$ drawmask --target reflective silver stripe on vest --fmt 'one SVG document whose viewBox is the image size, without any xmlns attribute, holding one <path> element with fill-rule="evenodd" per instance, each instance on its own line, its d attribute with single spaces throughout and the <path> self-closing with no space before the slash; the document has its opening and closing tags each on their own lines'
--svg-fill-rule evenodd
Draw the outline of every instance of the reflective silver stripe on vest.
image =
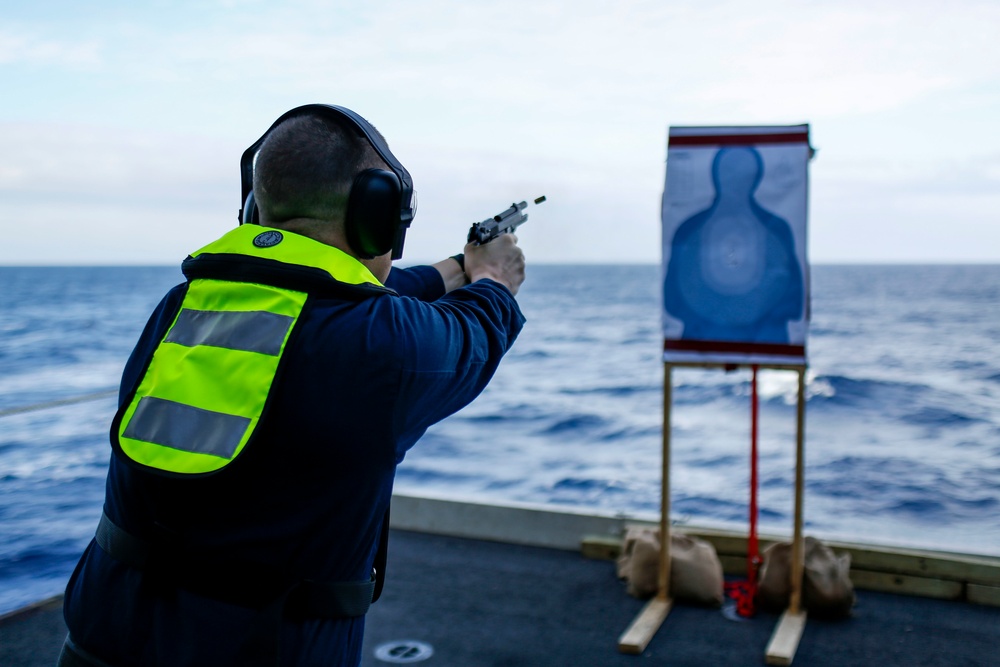
<svg viewBox="0 0 1000 667">
<path fill-rule="evenodd" d="M 294 321 L 294 317 L 263 311 L 199 311 L 185 308 L 181 310 L 175 323 L 164 340 L 189 347 L 201 345 L 259 353 L 274 356 L 279 354 L 287 333 Z"/>
<path fill-rule="evenodd" d="M 215 455 L 227 459 L 232 457 L 251 422 L 249 418 L 225 414 L 153 397 L 144 396 L 140 400 L 122 437 L 152 443 L 183 451 Z"/>
</svg>

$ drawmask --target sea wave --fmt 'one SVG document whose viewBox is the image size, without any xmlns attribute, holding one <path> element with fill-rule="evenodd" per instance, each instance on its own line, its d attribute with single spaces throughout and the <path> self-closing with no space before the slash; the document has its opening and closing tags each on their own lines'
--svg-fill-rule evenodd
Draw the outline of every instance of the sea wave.
<svg viewBox="0 0 1000 667">
<path fill-rule="evenodd" d="M 1000 337 L 1000 309 L 992 308 L 1000 291 L 1000 267 L 819 267 L 813 267 L 813 314 L 806 379 L 806 530 L 815 536 L 1000 555 L 1000 360 L 994 344 Z M 536 266 L 518 296 L 529 323 L 484 394 L 471 405 L 428 431 L 399 467 L 395 489 L 424 495 L 463 496 L 487 502 L 525 502 L 581 507 L 625 514 L 656 514 L 660 505 L 663 410 L 658 266 L 600 267 Z M 101 508 L 109 451 L 108 436 L 119 373 L 153 305 L 180 278 L 176 269 L 0 269 L 5 290 L 0 295 L 0 427 L 0 591 L 0 612 L 59 591 L 93 532 Z M 746 530 L 749 508 L 750 372 L 677 368 L 672 372 L 671 475 L 673 521 Z M 791 529 L 798 374 L 764 368 L 758 375 L 761 530 L 782 536 Z M 85 402 L 23 413 L 20 408 L 104 392 Z"/>
</svg>

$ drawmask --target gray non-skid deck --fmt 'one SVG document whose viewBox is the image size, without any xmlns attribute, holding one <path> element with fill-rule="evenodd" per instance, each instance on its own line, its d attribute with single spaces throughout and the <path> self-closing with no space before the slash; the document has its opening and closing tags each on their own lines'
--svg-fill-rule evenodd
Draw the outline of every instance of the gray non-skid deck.
<svg viewBox="0 0 1000 667">
<path fill-rule="evenodd" d="M 368 616 L 363 666 L 380 667 L 389 664 L 374 657 L 377 648 L 387 643 L 414 641 L 431 646 L 433 655 L 418 665 L 449 667 L 656 665 L 738 666 L 763 664 L 764 651 L 778 617 L 764 613 L 748 621 L 730 621 L 719 610 L 676 605 L 642 656 L 619 654 L 616 640 L 644 604 L 626 595 L 623 585 L 615 579 L 613 563 L 586 559 L 574 552 L 393 530 L 386 590 Z M 987 667 L 1000 664 L 1000 608 L 860 591 L 852 619 L 835 622 L 809 620 L 793 664 L 807 667 L 955 665 Z M 58 604 L 52 604 L 0 623 L 0 664 L 4 667 L 53 666 L 65 631 Z"/>
<path fill-rule="evenodd" d="M 730 621 L 720 610 L 676 605 L 643 654 L 635 657 L 617 652 L 617 638 L 645 604 L 628 596 L 615 575 L 613 562 L 587 560 L 574 552 L 400 532 L 392 537 L 386 592 L 368 617 L 364 667 L 384 666 L 371 653 L 383 641 L 412 639 L 431 645 L 435 654 L 423 664 L 467 667 L 623 665 L 736 666 L 764 664 L 764 651 L 779 617 L 763 613 L 748 621 Z M 809 620 L 793 664 L 809 667 L 952 665 L 1000 666 L 1000 608 L 860 591 L 853 616 L 844 622 Z"/>
</svg>

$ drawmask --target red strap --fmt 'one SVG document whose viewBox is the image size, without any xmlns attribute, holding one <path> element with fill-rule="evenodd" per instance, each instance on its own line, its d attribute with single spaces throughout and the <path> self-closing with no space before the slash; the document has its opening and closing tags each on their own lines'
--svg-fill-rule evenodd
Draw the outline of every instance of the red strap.
<svg viewBox="0 0 1000 667">
<path fill-rule="evenodd" d="M 758 419 L 759 410 L 758 389 L 758 365 L 752 365 L 751 394 L 751 458 L 750 465 L 751 469 L 750 482 L 750 530 L 748 540 L 748 580 L 756 592 L 756 570 L 760 563 L 757 527 L 758 517 Z"/>
<path fill-rule="evenodd" d="M 754 615 L 755 611 L 755 607 L 754 600 L 756 592 L 756 587 L 751 588 L 750 582 L 746 581 L 725 582 L 725 594 L 736 602 L 736 610 L 738 614 L 743 617 L 750 617 Z"/>
<path fill-rule="evenodd" d="M 751 441 L 750 474 L 749 528 L 747 563 L 747 580 L 727 583 L 725 587 L 726 594 L 735 600 L 737 612 L 740 616 L 747 617 L 753 616 L 755 612 L 755 598 L 757 590 L 757 572 L 760 562 L 757 528 L 758 512 L 757 494 L 758 488 L 758 415 L 759 409 L 757 377 L 759 366 L 753 364 L 751 383 Z"/>
</svg>

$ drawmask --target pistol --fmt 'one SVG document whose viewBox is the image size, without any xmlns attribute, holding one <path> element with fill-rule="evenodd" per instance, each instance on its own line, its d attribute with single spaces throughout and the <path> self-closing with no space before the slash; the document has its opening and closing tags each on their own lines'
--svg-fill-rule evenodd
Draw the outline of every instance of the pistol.
<svg viewBox="0 0 1000 667">
<path fill-rule="evenodd" d="M 482 245 L 489 242 L 503 234 L 514 232 L 518 226 L 527 221 L 528 215 L 522 211 L 528 206 L 526 200 L 519 203 L 513 203 L 509 208 L 498 214 L 481 222 L 473 223 L 468 234 L 467 242 Z M 533 200 L 536 205 L 546 201 L 545 195 Z"/>
</svg>

